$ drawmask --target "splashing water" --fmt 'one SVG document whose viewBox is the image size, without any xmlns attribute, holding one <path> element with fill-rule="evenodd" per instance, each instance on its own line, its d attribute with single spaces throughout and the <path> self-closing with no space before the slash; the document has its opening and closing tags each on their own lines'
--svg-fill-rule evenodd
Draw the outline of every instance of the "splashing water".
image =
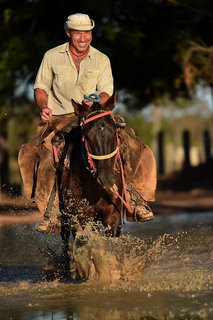
<svg viewBox="0 0 213 320">
<path fill-rule="evenodd" d="M 150 248 L 148 248 L 148 244 L 142 239 L 130 236 L 129 234 L 123 235 L 119 238 L 109 238 L 103 237 L 96 231 L 92 231 L 91 226 L 87 226 L 84 231 L 79 231 L 73 244 L 73 257 L 80 275 L 84 279 L 103 281 L 113 281 L 117 280 L 124 281 L 132 281 L 137 278 L 139 280 L 146 265 L 157 258 L 165 249 L 163 246 L 167 235 L 162 236 L 155 240 Z"/>
<path fill-rule="evenodd" d="M 77 271 L 83 280 L 88 279 L 87 281 L 64 283 L 57 279 L 61 267 L 60 258 L 61 241 L 60 236 L 54 235 L 48 238 L 35 232 L 34 226 L 6 228 L 0 229 L 0 304 L 2 319 L 15 319 L 19 318 L 25 320 L 69 319 L 84 320 L 96 319 L 125 320 L 171 319 L 210 320 L 213 312 L 213 251 L 213 231 L 210 222 L 208 226 L 191 226 L 187 230 L 184 226 L 172 233 L 168 226 L 162 225 L 162 231 L 157 233 L 148 229 L 151 224 L 144 227 L 145 231 L 136 234 L 123 233 L 120 238 L 107 238 L 102 236 L 102 231 L 94 231 L 93 226 L 87 226 L 85 230 L 78 233 L 76 239 L 70 245 L 71 269 L 73 274 Z M 53 254 L 57 258 L 56 271 L 56 280 L 49 282 L 41 281 L 41 269 L 46 263 L 43 256 L 39 253 L 38 246 L 45 247 L 47 238 Z M 166 228 L 169 233 L 163 233 Z"/>
<path fill-rule="evenodd" d="M 167 234 L 158 237 L 153 241 L 149 238 L 145 238 L 133 237 L 127 233 L 118 238 L 111 238 L 101 237 L 98 232 L 92 230 L 88 225 L 85 230 L 78 233 L 76 239 L 73 244 L 73 257 L 78 271 L 83 279 L 89 279 L 90 281 L 111 282 L 119 281 L 119 286 L 124 286 L 131 289 L 137 287 L 141 291 L 170 290 L 178 290 L 187 291 L 209 289 L 213 289 L 213 275 L 211 271 L 213 266 L 213 261 L 211 237 L 208 238 L 200 236 L 197 240 L 192 233 L 182 232 L 175 236 Z M 196 234 L 196 229 L 193 233 Z"/>
</svg>

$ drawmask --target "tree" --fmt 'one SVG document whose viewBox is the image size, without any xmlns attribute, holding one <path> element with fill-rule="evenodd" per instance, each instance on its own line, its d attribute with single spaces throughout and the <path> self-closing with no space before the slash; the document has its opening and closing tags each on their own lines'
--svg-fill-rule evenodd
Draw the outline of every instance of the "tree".
<svg viewBox="0 0 213 320">
<path fill-rule="evenodd" d="M 207 48 L 212 45 L 211 31 L 213 27 L 213 3 L 209 0 L 146 0 L 102 0 L 101 6 L 98 0 L 82 0 L 80 4 L 74 4 L 65 0 L 55 1 L 40 0 L 1 0 L 0 33 L 1 52 L 0 59 L 0 95 L 1 103 L 10 102 L 16 97 L 16 90 L 20 83 L 33 83 L 40 62 L 45 51 L 67 40 L 63 27 L 64 20 L 70 14 L 76 12 L 86 12 L 97 22 L 94 30 L 95 46 L 110 56 L 117 89 L 123 89 L 132 94 L 129 101 L 136 108 L 140 109 L 149 102 L 160 98 L 165 94 L 169 94 L 173 98 L 179 95 L 187 95 L 186 68 L 182 66 L 186 64 L 185 58 L 190 47 L 189 43 L 193 42 Z M 194 65 L 199 62 L 199 67 L 208 65 L 209 60 L 202 58 L 205 54 L 191 64 Z M 199 73 L 194 79 L 195 83 L 203 76 Z M 208 76 L 204 79 L 208 81 Z"/>
</svg>

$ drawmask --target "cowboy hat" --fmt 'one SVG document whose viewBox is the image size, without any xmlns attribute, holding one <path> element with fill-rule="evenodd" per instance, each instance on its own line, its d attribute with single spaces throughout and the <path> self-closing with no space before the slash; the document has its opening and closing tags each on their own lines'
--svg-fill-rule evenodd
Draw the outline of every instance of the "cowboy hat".
<svg viewBox="0 0 213 320">
<path fill-rule="evenodd" d="M 81 31 L 86 30 L 90 30 L 94 28 L 95 24 L 93 20 L 86 14 L 78 13 L 68 16 L 64 24 L 65 31 L 66 29 L 79 30 Z"/>
</svg>

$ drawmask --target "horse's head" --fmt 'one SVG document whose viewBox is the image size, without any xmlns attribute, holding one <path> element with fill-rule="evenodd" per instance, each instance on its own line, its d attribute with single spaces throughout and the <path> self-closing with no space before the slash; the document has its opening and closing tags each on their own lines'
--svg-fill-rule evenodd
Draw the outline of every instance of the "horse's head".
<svg viewBox="0 0 213 320">
<path fill-rule="evenodd" d="M 100 105 L 96 103 L 91 107 L 86 106 L 77 104 L 73 101 L 73 105 L 76 113 L 82 118 L 84 118 L 83 125 L 83 134 L 87 151 L 90 166 L 94 166 L 96 174 L 97 181 L 107 189 L 111 188 L 115 184 L 115 179 L 114 168 L 115 160 L 118 148 L 116 130 L 119 125 L 111 114 L 111 110 L 115 107 L 115 95 L 113 95 L 107 102 L 105 105 Z"/>
</svg>

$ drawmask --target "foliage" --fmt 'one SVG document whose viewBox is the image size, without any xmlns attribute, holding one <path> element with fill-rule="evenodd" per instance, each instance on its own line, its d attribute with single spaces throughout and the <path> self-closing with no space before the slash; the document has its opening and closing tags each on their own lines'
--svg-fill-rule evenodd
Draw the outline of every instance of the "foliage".
<svg viewBox="0 0 213 320">
<path fill-rule="evenodd" d="M 70 14 L 77 12 L 86 12 L 95 20 L 96 24 L 94 31 L 94 45 L 109 56 L 111 60 L 116 88 L 123 89 L 132 94 L 128 104 L 139 110 L 149 102 L 159 99 L 166 94 L 173 98 L 179 95 L 187 95 L 186 71 L 184 58 L 192 43 L 196 43 L 200 46 L 207 48 L 212 45 L 213 9 L 213 3 L 209 0 L 178 0 L 174 1 L 168 0 L 102 0 L 101 5 L 99 1 L 82 0 L 79 4 L 64 0 L 58 1 L 36 0 L 1 0 L 0 35 L 0 108 L 7 103 L 10 107 L 17 97 L 16 90 L 20 83 L 33 83 L 37 71 L 44 52 L 50 48 L 67 41 L 63 28 L 64 19 Z M 188 62 L 189 68 L 194 71 L 190 74 L 191 83 L 195 83 L 202 77 L 207 81 L 211 81 L 205 66 L 210 60 L 206 58 L 205 52 L 193 51 L 193 57 L 189 57 Z M 193 72 L 204 66 L 205 72 Z M 27 96 L 27 89 L 24 95 Z"/>
<path fill-rule="evenodd" d="M 152 124 L 146 120 L 143 116 L 134 116 L 127 118 L 127 122 L 128 126 L 134 130 L 136 135 L 141 138 L 144 142 L 144 143 L 149 145 L 150 147 L 153 140 L 152 128 Z"/>
</svg>

